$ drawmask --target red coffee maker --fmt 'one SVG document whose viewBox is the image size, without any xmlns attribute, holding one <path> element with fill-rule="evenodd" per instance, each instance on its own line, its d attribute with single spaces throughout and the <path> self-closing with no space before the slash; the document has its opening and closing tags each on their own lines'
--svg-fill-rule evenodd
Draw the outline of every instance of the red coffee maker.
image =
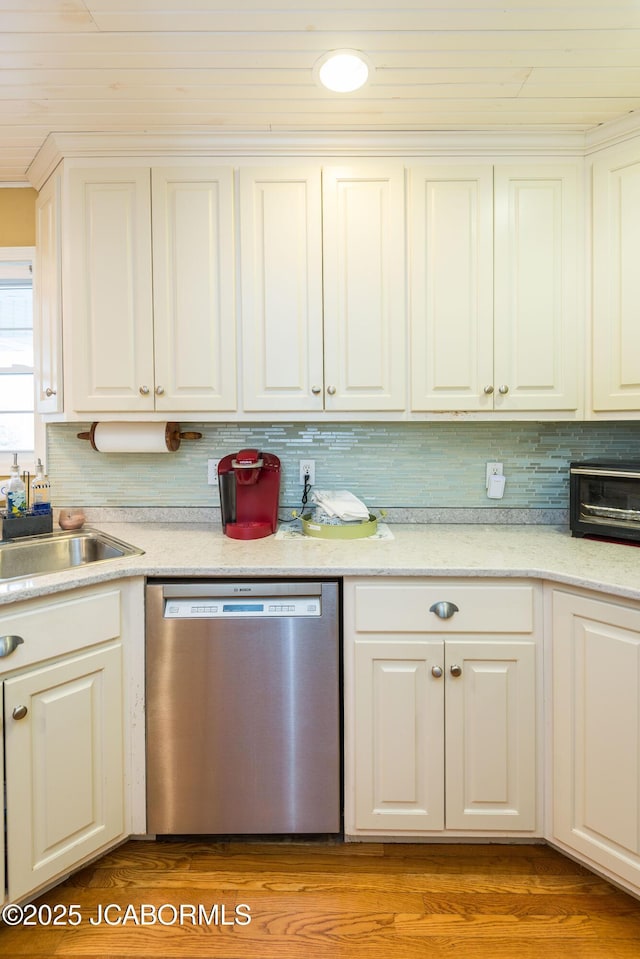
<svg viewBox="0 0 640 959">
<path fill-rule="evenodd" d="M 280 484 L 280 459 L 273 454 L 252 449 L 245 449 L 225 457 L 218 463 L 218 474 L 223 532 L 231 538 L 246 540 L 261 538 L 276 533 Z"/>
</svg>

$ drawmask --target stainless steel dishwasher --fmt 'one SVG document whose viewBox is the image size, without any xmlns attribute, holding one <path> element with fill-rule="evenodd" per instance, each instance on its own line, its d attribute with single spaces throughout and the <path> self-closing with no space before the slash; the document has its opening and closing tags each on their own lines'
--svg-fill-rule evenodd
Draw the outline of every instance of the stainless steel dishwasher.
<svg viewBox="0 0 640 959">
<path fill-rule="evenodd" d="M 147 787 L 147 830 L 154 835 L 214 834 L 241 835 L 340 833 L 341 803 L 339 584 L 334 581 L 223 582 L 217 581 L 150 581 L 147 587 L 146 676 Z"/>
</svg>

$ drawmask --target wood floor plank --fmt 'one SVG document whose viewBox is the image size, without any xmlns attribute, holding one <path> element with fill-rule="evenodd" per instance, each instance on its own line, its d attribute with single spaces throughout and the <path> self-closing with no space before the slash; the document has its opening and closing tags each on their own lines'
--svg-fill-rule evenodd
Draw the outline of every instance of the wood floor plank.
<svg viewBox="0 0 640 959">
<path fill-rule="evenodd" d="M 131 840 L 35 901 L 37 906 L 78 904 L 83 920 L 79 927 L 0 928 L 0 955 L 5 959 L 242 959 L 583 959 L 640 959 L 640 902 L 547 847 L 516 845 L 341 844 L 230 842 L 136 842 Z M 247 917 L 236 910 L 244 903 L 249 907 L 251 921 L 243 924 Z"/>
</svg>

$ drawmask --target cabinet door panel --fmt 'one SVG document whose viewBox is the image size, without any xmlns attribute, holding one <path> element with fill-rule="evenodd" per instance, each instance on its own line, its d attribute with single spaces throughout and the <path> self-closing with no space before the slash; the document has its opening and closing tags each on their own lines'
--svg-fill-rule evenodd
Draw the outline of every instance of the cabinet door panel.
<svg viewBox="0 0 640 959">
<path fill-rule="evenodd" d="M 140 411 L 153 409 L 154 396 L 150 183 L 149 169 L 144 168 L 119 168 L 106 171 L 98 169 L 72 169 L 69 174 L 70 196 L 70 244 L 76 255 L 66 263 L 64 282 L 69 292 L 73 337 L 64 346 L 72 355 L 73 379 L 73 408 L 79 411 Z"/>
<path fill-rule="evenodd" d="M 582 361 L 581 329 L 578 325 L 578 275 L 577 170 L 574 166 L 529 168 L 497 166 L 495 170 L 495 319 L 494 342 L 495 408 L 507 410 L 573 410 L 578 408 L 578 363 Z"/>
<path fill-rule="evenodd" d="M 412 166 L 410 215 L 411 233 L 411 342 L 412 410 L 474 410 L 493 409 L 492 393 L 485 393 L 485 387 L 493 384 L 493 173 L 491 165 L 476 167 Z"/>
<path fill-rule="evenodd" d="M 593 173 L 593 407 L 595 411 L 640 410 L 640 272 L 637 266 L 637 255 L 640 248 L 640 146 L 634 144 L 594 162 Z"/>
<path fill-rule="evenodd" d="M 448 829 L 477 829 L 534 830 L 536 825 L 536 760 L 535 645 L 531 643 L 496 642 L 467 643 L 447 640 L 446 645 L 446 724 L 447 736 L 446 767 L 446 820 Z M 459 677 L 452 676 L 451 666 L 459 666 L 462 671 Z"/>
<path fill-rule="evenodd" d="M 234 246 L 232 212 L 233 179 L 231 168 L 188 167 L 184 168 L 153 168 L 152 179 L 156 409 L 194 411 L 236 409 L 236 351 L 234 289 Z"/>
<path fill-rule="evenodd" d="M 36 267 L 34 273 L 34 321 L 35 327 L 34 344 L 36 357 L 35 364 L 35 398 L 37 411 L 42 414 L 62 412 L 63 407 L 62 338 L 62 305 L 60 215 L 61 193 L 61 173 L 54 173 L 39 193 L 36 204 Z"/>
<path fill-rule="evenodd" d="M 326 167 L 322 173 L 325 361 L 325 409 L 330 410 L 403 410 L 406 404 L 406 385 L 405 366 L 406 344 L 404 201 L 404 173 L 401 165 L 377 165 L 364 169 L 353 167 Z"/>
<path fill-rule="evenodd" d="M 19 898 L 75 864 L 121 834 L 124 830 L 121 648 L 119 644 L 29 672 L 5 682 L 5 711 L 7 798 L 7 860 L 10 898 Z M 16 707 L 27 707 L 25 718 L 13 718 Z"/>
<path fill-rule="evenodd" d="M 554 835 L 572 848 L 637 885 L 640 877 L 640 612 L 555 591 L 554 598 L 553 682 L 554 720 Z"/>
<path fill-rule="evenodd" d="M 273 410 L 290 411 L 323 410 L 322 257 L 321 185 L 319 167 L 308 168 L 249 168 L 240 170 L 241 283 L 242 297 L 243 404 L 246 411 Z"/>
<path fill-rule="evenodd" d="M 443 716 L 444 682 L 432 676 L 431 667 L 442 664 L 443 647 L 441 643 L 357 643 L 355 651 L 355 829 L 405 831 L 444 828 L 443 775 Z"/>
</svg>

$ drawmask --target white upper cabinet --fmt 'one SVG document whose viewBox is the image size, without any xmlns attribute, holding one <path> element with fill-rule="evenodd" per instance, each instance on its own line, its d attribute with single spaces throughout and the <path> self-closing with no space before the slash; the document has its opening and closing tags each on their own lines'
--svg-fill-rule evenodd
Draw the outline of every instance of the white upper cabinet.
<svg viewBox="0 0 640 959">
<path fill-rule="evenodd" d="M 350 166 L 328 167 L 323 170 L 325 385 L 326 409 L 390 411 L 405 408 L 406 304 L 404 169 L 401 164 L 378 164 L 373 166 Z"/>
<path fill-rule="evenodd" d="M 370 165 L 273 167 L 240 169 L 240 190 L 243 386 L 245 411 L 402 411 L 405 407 L 405 360 L 406 338 L 404 227 L 404 176 L 402 164 L 375 163 Z"/>
<path fill-rule="evenodd" d="M 412 408 L 416 410 L 490 410 L 493 405 L 491 390 L 493 379 L 493 181 L 491 166 L 467 167 L 437 166 L 415 167 L 411 169 L 410 234 L 411 262 L 411 346 Z"/>
<path fill-rule="evenodd" d="M 153 320 L 151 280 L 151 216 L 149 170 L 143 167 L 105 168 L 72 168 L 69 173 L 69 243 L 72 254 L 65 263 L 65 312 L 70 323 L 71 336 L 65 338 L 65 349 L 72 360 L 72 408 L 81 411 L 147 411 L 153 409 L 154 374 L 153 361 Z"/>
<path fill-rule="evenodd" d="M 411 171 L 411 277 L 412 409 L 419 411 L 575 411 L 580 407 L 579 372 L 582 362 L 582 326 L 579 322 L 579 271 L 578 166 L 571 163 L 551 165 L 412 166 Z"/>
<path fill-rule="evenodd" d="M 605 151 L 593 162 L 593 295 L 592 368 L 593 388 L 592 405 L 595 412 L 640 411 L 640 271 L 638 267 L 638 251 L 640 247 L 640 137 L 631 143 Z"/>
<path fill-rule="evenodd" d="M 236 337 L 234 288 L 233 177 L 231 168 L 152 168 L 154 346 L 156 409 L 178 411 L 232 410 L 236 405 Z"/>
<path fill-rule="evenodd" d="M 203 167 L 149 169 L 145 166 L 72 168 L 69 173 L 69 240 L 74 254 L 67 264 L 66 274 L 72 341 L 73 410 L 89 412 L 196 411 L 235 410 L 235 334 L 232 197 L 231 169 Z"/>
<path fill-rule="evenodd" d="M 574 164 L 563 166 L 496 166 L 494 173 L 494 318 L 494 403 L 497 410 L 575 411 L 580 405 L 579 372 L 583 364 L 583 324 L 579 321 L 580 279 L 578 264 L 580 237 L 578 215 L 578 169 Z"/>
<path fill-rule="evenodd" d="M 562 158 L 464 163 L 457 157 L 437 162 L 378 157 L 314 158 L 284 156 L 236 157 L 218 165 L 203 158 L 183 158 L 174 165 L 163 159 L 65 159 L 62 164 L 61 241 L 55 239 L 54 182 L 44 188 L 39 204 L 40 321 L 39 402 L 41 411 L 81 419 L 88 414 L 199 414 L 213 420 L 231 412 L 243 420 L 258 414 L 350 414 L 361 419 L 418 419 L 424 414 L 461 412 L 573 418 L 582 414 L 584 342 L 581 239 L 581 162 Z M 619 348 L 626 369 L 615 375 L 640 384 L 633 370 L 639 335 L 621 313 L 611 349 Z M 65 410 L 62 406 L 62 376 L 56 366 L 61 291 L 64 340 Z M 632 301 L 633 270 L 624 281 L 624 303 Z M 636 234 L 632 218 L 624 215 L 630 251 Z M 606 350 L 598 346 L 596 363 L 612 369 Z M 56 258 L 62 252 L 62 284 Z"/>
<path fill-rule="evenodd" d="M 243 382 L 243 407 L 250 411 L 323 410 L 322 257 L 321 178 L 319 167 L 301 165 L 293 167 L 249 168 L 240 170 L 240 214 Z"/>
</svg>

